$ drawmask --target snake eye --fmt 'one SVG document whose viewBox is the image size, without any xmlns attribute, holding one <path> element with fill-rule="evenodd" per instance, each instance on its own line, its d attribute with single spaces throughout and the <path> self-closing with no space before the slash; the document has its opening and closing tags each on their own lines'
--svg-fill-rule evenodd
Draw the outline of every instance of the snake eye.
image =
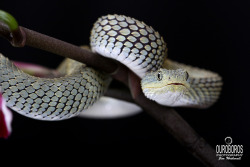
<svg viewBox="0 0 250 167">
<path fill-rule="evenodd" d="M 189 76 L 188 72 L 186 72 L 186 74 L 185 79 L 188 80 Z"/>
<path fill-rule="evenodd" d="M 160 70 L 157 75 L 158 82 L 159 81 L 163 80 L 162 79 L 162 72 Z"/>
</svg>

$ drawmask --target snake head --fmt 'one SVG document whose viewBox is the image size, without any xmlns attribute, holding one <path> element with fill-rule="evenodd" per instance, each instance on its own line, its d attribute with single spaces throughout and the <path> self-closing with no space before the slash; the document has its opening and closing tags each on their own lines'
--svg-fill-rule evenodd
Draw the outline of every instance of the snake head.
<svg viewBox="0 0 250 167">
<path fill-rule="evenodd" d="M 150 99 L 156 101 L 157 103 L 166 105 L 171 106 L 179 106 L 181 97 L 182 96 L 187 92 L 190 86 L 188 81 L 189 75 L 187 71 L 182 69 L 172 70 L 162 69 L 160 69 L 157 71 L 146 74 L 144 78 L 141 80 L 141 84 L 142 90 L 145 96 Z"/>
</svg>

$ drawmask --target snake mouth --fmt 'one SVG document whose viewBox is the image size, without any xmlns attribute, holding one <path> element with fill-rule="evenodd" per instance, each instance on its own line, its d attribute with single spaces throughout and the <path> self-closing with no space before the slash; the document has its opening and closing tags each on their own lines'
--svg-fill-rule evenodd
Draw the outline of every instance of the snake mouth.
<svg viewBox="0 0 250 167">
<path fill-rule="evenodd" d="M 171 84 L 167 84 L 166 86 L 171 85 L 177 85 L 186 86 L 184 84 L 180 83 L 169 83 Z"/>
<path fill-rule="evenodd" d="M 164 87 L 173 85 L 174 86 L 182 86 L 186 87 L 186 85 L 182 83 L 169 83 L 169 84 L 158 86 L 145 86 L 145 88 L 163 88 Z"/>
</svg>

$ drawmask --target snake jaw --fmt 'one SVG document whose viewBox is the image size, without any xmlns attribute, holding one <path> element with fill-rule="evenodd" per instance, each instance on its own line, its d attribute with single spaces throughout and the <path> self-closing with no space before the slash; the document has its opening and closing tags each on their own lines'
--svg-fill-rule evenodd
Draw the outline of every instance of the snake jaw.
<svg viewBox="0 0 250 167">
<path fill-rule="evenodd" d="M 189 87 L 187 86 L 183 83 L 179 83 L 173 82 L 174 83 L 170 83 L 163 85 L 165 84 L 159 85 L 156 84 L 156 85 L 153 84 L 148 86 L 148 85 L 143 86 L 143 89 L 163 89 L 161 88 L 165 89 L 163 88 L 171 86 L 174 87 L 180 87 L 178 86 Z M 175 88 L 174 90 L 176 90 Z"/>
<path fill-rule="evenodd" d="M 171 87 L 169 86 L 166 90 L 166 87 L 160 88 L 153 88 L 155 89 L 149 88 L 144 88 L 142 89 L 145 96 L 150 99 L 157 102 L 158 103 L 162 105 L 170 106 L 174 107 L 177 106 L 181 106 L 185 103 L 182 102 L 183 97 L 185 93 L 184 89 L 181 90 L 183 91 L 177 90 L 172 85 Z"/>
</svg>

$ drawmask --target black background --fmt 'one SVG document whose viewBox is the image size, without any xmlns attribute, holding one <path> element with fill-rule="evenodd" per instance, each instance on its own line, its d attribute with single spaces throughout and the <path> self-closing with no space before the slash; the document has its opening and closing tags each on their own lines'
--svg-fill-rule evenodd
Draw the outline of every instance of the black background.
<svg viewBox="0 0 250 167">
<path fill-rule="evenodd" d="M 114 0 L 96 1 L 92 0 L 76 2 L 72 1 L 15 1 L 0 1 L 0 8 L 9 12 L 18 20 L 19 24 L 25 27 L 57 38 L 77 45 L 88 44 L 90 32 L 93 24 L 100 16 L 108 14 L 124 14 L 145 22 L 161 33 L 167 43 L 169 57 L 180 62 L 209 69 L 218 72 L 223 78 L 224 84 L 221 97 L 215 105 L 208 109 L 204 110 L 180 108 L 176 109 L 202 137 L 204 137 L 213 148 L 219 144 L 225 144 L 224 137 L 231 136 L 235 145 L 243 145 L 244 153 L 241 161 L 232 161 L 235 165 L 245 166 L 250 154 L 250 131 L 249 88 L 249 18 L 249 4 L 238 1 L 219 1 L 215 0 L 195 1 L 134 1 L 122 1 Z M 94 153 L 89 156 L 98 159 L 106 154 L 108 163 L 113 161 L 115 155 L 119 157 L 124 161 L 139 159 L 141 163 L 150 161 L 159 162 L 165 166 L 171 163 L 177 166 L 183 164 L 194 166 L 203 166 L 191 155 L 170 135 L 147 114 L 143 113 L 127 118 L 104 120 L 73 118 L 69 120 L 58 122 L 46 122 L 33 120 L 14 113 L 14 119 L 12 124 L 13 132 L 8 140 L 0 139 L 0 145 L 10 146 L 14 145 L 18 146 L 23 145 L 25 149 L 29 146 L 36 148 L 48 150 L 56 150 L 55 147 L 65 149 L 60 153 L 65 155 L 67 149 L 72 148 L 81 153 L 86 152 L 88 145 Z M 28 47 L 20 48 L 13 48 L 5 39 L 0 39 L 0 52 L 11 59 L 30 62 L 54 68 L 64 59 L 62 57 Z M 72 149 L 70 154 L 77 154 Z M 110 149 L 113 153 L 105 153 Z M 139 154 L 144 157 L 140 160 Z M 154 154 L 159 158 L 153 158 Z M 125 150 L 129 152 L 124 155 Z"/>
</svg>

